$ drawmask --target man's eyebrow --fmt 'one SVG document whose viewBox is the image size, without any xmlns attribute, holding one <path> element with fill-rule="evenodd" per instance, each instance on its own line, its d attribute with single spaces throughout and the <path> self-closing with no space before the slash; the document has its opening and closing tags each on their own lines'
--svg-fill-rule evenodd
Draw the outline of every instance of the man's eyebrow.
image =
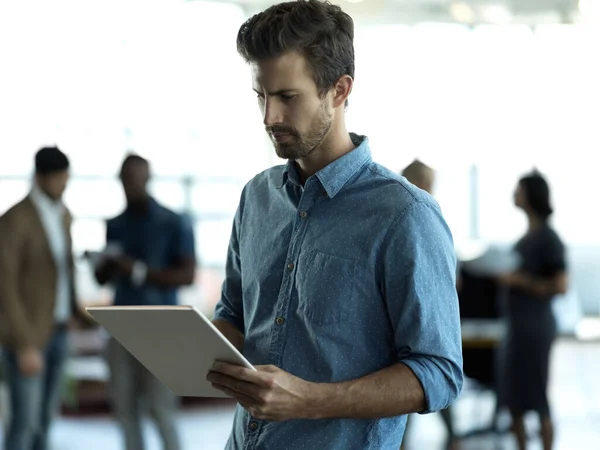
<svg viewBox="0 0 600 450">
<path fill-rule="evenodd" d="M 281 90 L 270 92 L 268 92 L 268 95 L 273 96 L 277 96 L 294 94 L 298 91 L 294 89 L 283 89 Z M 261 92 L 255 88 L 253 88 L 254 92 L 258 94 L 259 95 L 263 95 L 263 92 Z"/>
</svg>

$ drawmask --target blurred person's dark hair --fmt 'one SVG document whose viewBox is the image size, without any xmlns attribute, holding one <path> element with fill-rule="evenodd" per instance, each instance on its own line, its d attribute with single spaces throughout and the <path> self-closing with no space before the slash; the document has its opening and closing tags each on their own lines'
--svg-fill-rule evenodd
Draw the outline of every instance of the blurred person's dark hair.
<svg viewBox="0 0 600 450">
<path fill-rule="evenodd" d="M 305 58 L 311 71 L 321 97 L 331 90 L 342 76 L 347 75 L 354 79 L 355 68 L 353 39 L 354 35 L 354 24 L 352 18 L 339 7 L 326 1 L 312 0 L 299 0 L 274 5 L 249 19 L 241 26 L 237 38 L 237 48 L 240 55 L 248 62 L 258 62 L 275 58 L 291 52 L 297 52 Z"/>
<path fill-rule="evenodd" d="M 150 165 L 149 161 L 141 156 L 137 154 L 133 153 L 128 153 L 122 163 L 121 168 L 119 174 L 120 177 L 122 177 L 124 169 L 130 164 L 139 164 L 147 166 L 149 170 Z"/>
<path fill-rule="evenodd" d="M 35 171 L 37 175 L 46 175 L 58 172 L 68 171 L 70 164 L 68 158 L 58 147 L 54 146 L 52 147 L 43 147 L 35 154 Z"/>
<path fill-rule="evenodd" d="M 519 185 L 522 187 L 526 202 L 531 211 L 545 221 L 552 215 L 553 211 L 551 204 L 549 185 L 543 175 L 536 170 L 535 170 L 530 173 L 522 177 L 519 181 Z"/>
</svg>

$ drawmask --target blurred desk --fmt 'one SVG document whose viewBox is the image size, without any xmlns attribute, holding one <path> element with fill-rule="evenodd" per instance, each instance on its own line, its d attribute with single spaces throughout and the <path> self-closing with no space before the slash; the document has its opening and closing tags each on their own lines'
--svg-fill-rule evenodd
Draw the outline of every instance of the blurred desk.
<svg viewBox="0 0 600 450">
<path fill-rule="evenodd" d="M 466 377 L 476 382 L 473 390 L 478 393 L 485 391 L 496 393 L 496 381 L 497 352 L 505 338 L 507 331 L 507 326 L 505 320 L 498 318 L 488 318 L 484 319 L 474 318 L 466 318 L 461 320 L 461 327 L 463 351 L 463 371 Z M 480 428 L 476 428 L 459 434 L 459 438 L 467 438 L 473 436 L 497 432 L 496 426 L 497 406 L 496 404 L 494 415 L 489 425 Z"/>
<path fill-rule="evenodd" d="M 488 389 L 493 389 L 495 383 L 497 359 L 496 355 L 503 342 L 507 332 L 507 327 L 505 321 L 501 319 L 482 319 L 471 318 L 467 319 L 462 319 L 461 323 L 463 354 L 463 371 L 466 376 L 475 380 Z"/>
<path fill-rule="evenodd" d="M 463 348 L 480 348 L 491 349 L 497 347 L 505 338 L 507 331 L 507 327 L 506 322 L 502 319 L 482 319 L 470 318 L 461 320 L 461 328 Z"/>
</svg>

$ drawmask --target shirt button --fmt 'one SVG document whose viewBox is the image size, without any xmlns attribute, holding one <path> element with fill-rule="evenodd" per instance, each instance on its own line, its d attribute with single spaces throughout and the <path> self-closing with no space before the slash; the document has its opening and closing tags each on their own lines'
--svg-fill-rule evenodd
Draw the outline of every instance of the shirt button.
<svg viewBox="0 0 600 450">
<path fill-rule="evenodd" d="M 300 217 L 302 218 L 306 218 L 307 216 L 307 212 L 305 211 L 301 211 L 300 213 Z"/>
<path fill-rule="evenodd" d="M 282 317 L 277 317 L 276 322 L 279 325 L 283 325 L 285 323 L 285 319 Z"/>
<path fill-rule="evenodd" d="M 287 266 L 287 268 L 289 271 L 293 271 L 295 266 L 294 265 L 293 263 L 289 263 Z"/>
<path fill-rule="evenodd" d="M 258 424 L 255 422 L 251 422 L 249 426 L 252 431 L 253 429 L 253 431 L 257 429 L 258 428 Z"/>
</svg>

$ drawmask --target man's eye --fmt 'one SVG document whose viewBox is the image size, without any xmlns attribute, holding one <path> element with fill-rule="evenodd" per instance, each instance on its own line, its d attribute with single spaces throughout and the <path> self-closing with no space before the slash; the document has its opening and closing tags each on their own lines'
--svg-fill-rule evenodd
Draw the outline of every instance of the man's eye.
<svg viewBox="0 0 600 450">
<path fill-rule="evenodd" d="M 281 97 L 284 101 L 288 101 L 291 100 L 297 96 L 295 95 L 281 95 Z"/>
</svg>

